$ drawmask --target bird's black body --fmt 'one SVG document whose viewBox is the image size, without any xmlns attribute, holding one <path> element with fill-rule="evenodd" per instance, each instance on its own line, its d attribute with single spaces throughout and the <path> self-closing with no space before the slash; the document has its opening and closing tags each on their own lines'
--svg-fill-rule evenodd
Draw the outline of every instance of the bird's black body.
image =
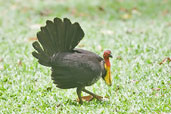
<svg viewBox="0 0 171 114">
<path fill-rule="evenodd" d="M 58 53 L 53 56 L 51 60 L 52 72 L 52 80 L 53 78 L 55 85 L 56 83 L 59 88 L 67 89 L 70 88 L 80 87 L 89 86 L 95 83 L 105 72 L 103 60 L 102 58 L 95 54 L 84 50 L 75 50 L 72 52 L 64 52 Z"/>
<path fill-rule="evenodd" d="M 76 88 L 77 88 L 77 93 L 80 99 L 80 94 L 82 89 L 86 86 L 89 86 L 93 84 L 101 77 L 105 75 L 106 71 L 104 67 L 104 62 L 103 58 L 92 52 L 80 49 L 75 49 L 75 48 L 83 37 L 84 37 L 84 33 L 79 24 L 77 23 L 72 24 L 69 19 L 65 18 L 64 18 L 63 22 L 60 18 L 56 18 L 55 17 L 54 22 L 50 21 L 47 21 L 45 27 L 41 27 L 41 31 L 37 33 L 37 35 L 39 43 L 37 41 L 33 43 L 33 47 L 37 50 L 32 53 L 34 57 L 38 59 L 39 63 L 45 66 L 51 67 L 52 69 L 52 79 L 57 86 L 58 87 L 63 89 Z M 40 42 L 41 46 L 39 44 Z"/>
</svg>

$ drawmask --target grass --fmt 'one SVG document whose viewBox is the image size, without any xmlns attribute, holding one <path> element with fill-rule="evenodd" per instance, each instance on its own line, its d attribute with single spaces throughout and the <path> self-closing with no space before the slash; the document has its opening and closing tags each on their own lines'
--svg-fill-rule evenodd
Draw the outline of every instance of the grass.
<svg viewBox="0 0 171 114">
<path fill-rule="evenodd" d="M 57 1 L 49 0 L 35 0 L 24 1 L 22 0 L 9 0 L 6 2 L 0 0 L 0 8 L 1 12 L 0 17 L 0 96 L 0 113 L 8 114 L 13 113 L 68 113 L 96 113 L 94 114 L 112 113 L 171 113 L 171 63 L 167 62 L 161 65 L 159 64 L 165 57 L 171 57 L 171 9 L 169 0 L 140 0 L 134 1 L 124 0 L 108 1 L 102 0 L 96 1 L 86 0 L 88 1 L 62 0 Z M 94 100 L 90 102 L 85 102 L 81 105 L 74 101 L 77 97 L 75 89 L 64 90 L 56 88 L 51 79 L 50 74 L 51 74 L 50 69 L 38 64 L 37 60 L 32 57 L 31 52 L 33 51 L 32 44 L 32 38 L 36 37 L 36 32 L 38 32 L 40 25 L 44 25 L 47 19 L 51 20 L 55 17 L 65 18 L 66 17 L 70 18 L 73 22 L 78 21 L 85 32 L 85 37 L 81 42 L 78 47 L 92 51 L 102 55 L 104 49 L 110 49 L 112 52 L 114 57 L 111 61 L 112 65 L 112 73 L 113 83 L 112 87 L 108 87 L 102 79 L 92 86 L 87 88 L 96 94 L 109 97 L 108 100 L 101 102 Z"/>
</svg>

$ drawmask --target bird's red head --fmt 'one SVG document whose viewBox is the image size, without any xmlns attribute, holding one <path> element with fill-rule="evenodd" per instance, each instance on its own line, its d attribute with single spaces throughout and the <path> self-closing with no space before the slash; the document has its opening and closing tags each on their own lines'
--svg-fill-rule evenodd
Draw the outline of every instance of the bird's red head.
<svg viewBox="0 0 171 114">
<path fill-rule="evenodd" d="M 110 50 L 105 50 L 103 56 L 105 60 L 109 59 L 110 56 L 112 59 L 111 51 Z"/>
</svg>

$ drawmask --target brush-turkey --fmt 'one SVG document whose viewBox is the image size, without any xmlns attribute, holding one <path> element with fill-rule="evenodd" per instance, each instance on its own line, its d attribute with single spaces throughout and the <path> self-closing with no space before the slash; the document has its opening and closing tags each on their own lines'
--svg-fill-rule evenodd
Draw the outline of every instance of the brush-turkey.
<svg viewBox="0 0 171 114">
<path fill-rule="evenodd" d="M 36 51 L 32 52 L 33 56 L 38 59 L 38 62 L 42 65 L 49 67 L 51 67 L 52 72 L 51 76 L 53 81 L 56 85 L 59 88 L 63 89 L 76 88 L 77 94 L 79 99 L 79 103 L 81 104 L 83 103 L 82 99 L 81 94 L 82 91 L 87 93 L 91 95 L 95 98 L 99 99 L 99 97 L 86 89 L 84 87 L 89 86 L 95 83 L 101 77 L 104 79 L 107 84 L 107 85 L 111 85 L 111 81 L 110 64 L 109 57 L 112 57 L 111 53 L 112 52 L 108 50 L 104 51 L 103 58 L 96 54 L 92 52 L 85 50 L 81 49 L 77 49 L 75 48 L 78 44 L 83 38 L 84 37 L 84 33 L 82 29 L 78 23 L 77 22 L 73 23 L 71 23 L 69 19 L 65 18 L 62 20 L 58 18 L 56 18 L 52 21 L 47 20 L 46 24 L 43 28 L 42 26 L 41 29 L 37 34 L 38 41 L 33 42 L 33 46 Z"/>
</svg>

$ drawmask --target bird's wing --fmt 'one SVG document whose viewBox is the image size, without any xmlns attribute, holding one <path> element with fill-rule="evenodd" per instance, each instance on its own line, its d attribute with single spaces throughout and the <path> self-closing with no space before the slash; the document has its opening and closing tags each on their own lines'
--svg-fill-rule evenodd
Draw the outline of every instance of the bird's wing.
<svg viewBox="0 0 171 114">
<path fill-rule="evenodd" d="M 52 77 L 55 82 L 56 80 L 56 84 L 57 82 L 59 87 L 60 83 L 62 87 L 69 86 L 73 85 L 74 87 L 77 86 L 87 86 L 92 84 L 92 83 L 97 81 L 100 76 L 102 72 L 101 65 L 101 61 L 100 61 L 94 56 L 88 54 L 80 53 L 71 53 L 65 52 L 67 53 L 61 53 L 57 55 L 53 60 L 52 58 Z"/>
<path fill-rule="evenodd" d="M 88 54 L 88 55 L 93 57 L 94 58 L 98 59 L 100 61 L 104 60 L 103 59 L 103 58 L 96 54 L 92 52 L 87 50 L 81 49 L 76 48 L 76 49 L 73 50 L 77 52 L 77 53 L 81 53 Z"/>
</svg>

